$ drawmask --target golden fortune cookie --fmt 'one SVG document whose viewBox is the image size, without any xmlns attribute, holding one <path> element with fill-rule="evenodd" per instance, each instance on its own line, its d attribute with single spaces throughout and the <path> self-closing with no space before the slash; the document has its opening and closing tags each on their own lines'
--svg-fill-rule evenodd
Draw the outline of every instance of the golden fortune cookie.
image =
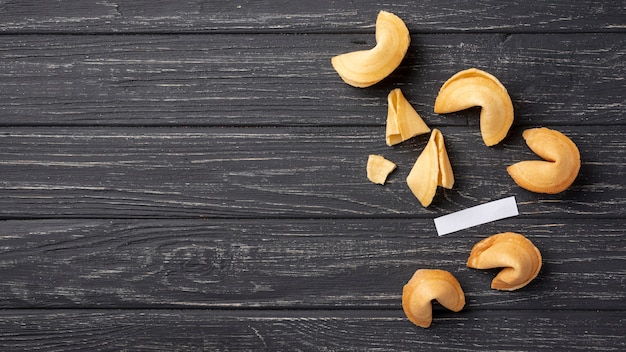
<svg viewBox="0 0 626 352">
<path fill-rule="evenodd" d="M 416 325 L 425 328 L 430 327 L 433 318 L 432 313 L 432 300 L 439 302 L 442 306 L 455 312 L 461 311 L 465 304 L 465 295 L 458 281 L 452 274 L 447 271 L 436 269 L 418 269 L 403 288 L 402 297 L 402 307 L 408 319 Z"/>
<path fill-rule="evenodd" d="M 343 80 L 351 86 L 363 88 L 371 86 L 380 81 L 389 75 L 399 66 L 407 51 L 410 43 L 410 37 L 408 29 L 403 21 L 397 16 L 389 12 L 382 11 L 377 15 L 375 34 L 376 44 L 372 49 L 350 52 L 336 56 L 331 59 L 332 66 Z"/>
<path fill-rule="evenodd" d="M 488 146 L 496 145 L 506 137 L 513 122 L 514 114 L 512 102 L 506 89 L 496 77 L 484 71 L 474 68 L 458 72 L 447 80 L 441 88 L 435 101 L 434 112 L 440 114 L 450 113 L 474 107 L 480 106 L 480 130 L 484 143 Z"/>
<path fill-rule="evenodd" d="M 484 269 L 503 268 L 495 277 L 491 284 L 491 288 L 498 290 L 509 291 L 516 290 L 525 286 L 537 276 L 542 266 L 542 257 L 540 252 L 531 241 L 521 234 L 510 232 L 506 232 L 490 236 L 480 241 L 474 245 L 467 261 L 467 267 L 478 269 Z"/>
<path fill-rule="evenodd" d="M 575 181 L 580 169 L 581 163 L 579 150 L 573 141 L 560 132 L 546 128 L 536 128 L 523 131 L 523 137 L 531 150 L 545 160 L 530 160 L 522 161 L 507 167 L 507 172 L 519 186 L 527 190 L 538 193 L 555 194 L 566 190 Z"/>
</svg>

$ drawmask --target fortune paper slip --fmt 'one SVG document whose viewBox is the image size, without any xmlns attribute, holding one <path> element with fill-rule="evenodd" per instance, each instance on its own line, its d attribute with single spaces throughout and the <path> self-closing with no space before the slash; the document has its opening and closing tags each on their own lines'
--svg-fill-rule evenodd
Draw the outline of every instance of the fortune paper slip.
<svg viewBox="0 0 626 352">
<path fill-rule="evenodd" d="M 502 199 L 486 203 L 443 216 L 434 219 L 435 226 L 437 230 L 438 236 L 441 236 L 468 228 L 490 222 L 519 215 L 515 197 L 512 196 L 507 198 Z"/>
</svg>

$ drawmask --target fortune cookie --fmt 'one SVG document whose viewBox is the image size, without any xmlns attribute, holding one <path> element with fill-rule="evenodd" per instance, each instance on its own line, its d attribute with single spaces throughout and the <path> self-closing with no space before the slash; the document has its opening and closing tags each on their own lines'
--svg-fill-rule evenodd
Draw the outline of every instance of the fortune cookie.
<svg viewBox="0 0 626 352">
<path fill-rule="evenodd" d="M 426 146 L 417 159 L 406 180 L 407 184 L 412 192 L 424 207 L 428 207 L 431 203 L 436 193 L 437 186 L 441 186 L 445 188 L 452 189 L 454 182 L 454 176 L 445 146 L 443 136 L 438 129 L 433 129 L 429 140 Z"/>
<path fill-rule="evenodd" d="M 567 189 L 577 177 L 581 163 L 579 151 L 576 145 L 566 136 L 560 132 L 545 128 L 536 128 L 523 131 L 523 137 L 531 150 L 545 160 L 530 160 L 522 161 L 507 167 L 507 172 L 519 186 L 527 190 L 538 193 L 556 194 Z"/>
<path fill-rule="evenodd" d="M 503 268 L 495 277 L 491 284 L 491 288 L 498 290 L 510 291 L 518 289 L 525 286 L 537 276 L 542 266 L 542 259 L 540 251 L 534 245 L 534 244 L 523 235 L 511 232 L 506 232 L 490 236 L 480 241 L 474 245 L 467 261 L 467 267 L 478 269 L 484 269 Z"/>
<path fill-rule="evenodd" d="M 488 146 L 496 145 L 505 138 L 513 122 L 514 114 L 512 102 L 506 89 L 496 77 L 484 71 L 474 68 L 470 68 L 454 75 L 444 83 L 439 92 L 434 105 L 434 112 L 440 114 L 455 112 L 477 106 L 481 106 L 480 121 L 480 130 L 484 143 Z"/>
<path fill-rule="evenodd" d="M 442 306 L 455 312 L 461 311 L 465 304 L 465 295 L 458 281 L 452 274 L 447 271 L 436 269 L 418 269 L 403 288 L 402 299 L 402 307 L 408 319 L 416 325 L 427 329 L 432 324 L 432 300 L 437 300 Z"/>
<path fill-rule="evenodd" d="M 375 34 L 376 44 L 372 49 L 350 52 L 336 56 L 331 59 L 332 65 L 342 79 L 348 84 L 353 86 L 362 88 L 371 86 L 385 78 L 390 74 L 399 66 L 407 51 L 410 43 L 410 37 L 408 29 L 403 21 L 397 16 L 389 12 L 381 11 L 377 16 Z"/>
<path fill-rule="evenodd" d="M 429 133 L 431 130 L 403 95 L 400 89 L 396 88 L 391 91 L 388 95 L 388 110 L 386 126 L 386 142 L 389 146 L 397 144 L 418 135 Z"/>
</svg>

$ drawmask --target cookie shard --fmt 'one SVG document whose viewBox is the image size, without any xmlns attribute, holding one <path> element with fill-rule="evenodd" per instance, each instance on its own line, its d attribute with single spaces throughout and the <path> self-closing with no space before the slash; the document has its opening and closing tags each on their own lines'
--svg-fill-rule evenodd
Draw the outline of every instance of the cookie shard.
<svg viewBox="0 0 626 352">
<path fill-rule="evenodd" d="M 396 168 L 396 164 L 380 155 L 371 154 L 373 155 L 369 155 L 366 167 L 367 177 L 371 182 L 378 184 L 384 185 L 389 174 Z"/>
<path fill-rule="evenodd" d="M 388 109 L 386 129 L 386 143 L 390 146 L 394 145 L 409 139 L 418 135 L 429 133 L 431 130 L 413 107 L 405 97 L 400 89 L 396 88 L 389 93 L 387 98 L 388 104 Z"/>
<path fill-rule="evenodd" d="M 402 299 L 402 306 L 406 316 L 413 323 L 418 326 L 425 328 L 431 327 L 432 319 L 432 301 L 435 300 L 444 307 L 455 312 L 462 310 L 465 304 L 465 295 L 457 279 L 448 271 L 437 269 L 418 269 L 403 288 Z"/>
<path fill-rule="evenodd" d="M 436 192 L 437 186 L 442 186 L 449 189 L 453 187 L 454 182 L 454 178 L 450 162 L 445 147 L 443 136 L 438 129 L 433 129 L 429 140 L 423 151 L 418 157 L 406 180 L 407 184 L 415 196 L 425 208 L 431 204 Z"/>
<path fill-rule="evenodd" d="M 519 186 L 527 190 L 538 193 L 554 194 L 559 193 L 569 188 L 575 180 L 579 172 L 581 164 L 580 153 L 575 143 L 565 135 L 558 131 L 542 127 L 523 131 L 523 137 L 531 150 L 545 160 L 530 160 L 522 161 L 507 167 L 507 172 Z"/>
<path fill-rule="evenodd" d="M 428 207 L 432 202 L 435 195 L 439 178 L 438 157 L 438 153 L 435 144 L 429 141 L 425 148 L 418 157 L 406 179 L 407 184 L 414 195 L 424 207 Z"/>
<path fill-rule="evenodd" d="M 346 84 L 356 87 L 365 88 L 377 83 L 393 72 L 400 64 L 407 52 L 410 42 L 410 37 L 408 29 L 403 21 L 399 17 L 392 13 L 384 11 L 380 11 L 377 17 L 376 24 L 376 34 L 375 32 L 376 45 L 371 49 L 351 52 L 335 56 L 330 60 L 333 67 Z"/>
<path fill-rule="evenodd" d="M 490 287 L 497 290 L 510 291 L 516 290 L 525 286 L 533 280 L 538 274 L 542 266 L 542 259 L 540 251 L 535 247 L 533 243 L 524 236 L 520 234 L 511 232 L 506 232 L 490 236 L 480 241 L 474 245 L 467 261 L 467 267 L 478 269 L 483 269 L 504 268 L 495 276 Z"/>
<path fill-rule="evenodd" d="M 454 177 L 450 161 L 447 152 L 444 141 L 443 135 L 439 131 L 435 136 L 435 144 L 437 145 L 438 161 L 439 174 L 438 175 L 438 181 L 437 185 L 449 189 L 453 188 L 454 182 Z"/>
<path fill-rule="evenodd" d="M 457 73 L 447 80 L 441 87 L 435 102 L 434 113 L 443 114 L 464 110 L 473 107 L 480 106 L 480 129 L 483 141 L 488 146 L 496 145 L 506 137 L 514 119 L 514 113 L 512 101 L 504 85 L 493 75 L 475 68 L 471 68 Z"/>
</svg>

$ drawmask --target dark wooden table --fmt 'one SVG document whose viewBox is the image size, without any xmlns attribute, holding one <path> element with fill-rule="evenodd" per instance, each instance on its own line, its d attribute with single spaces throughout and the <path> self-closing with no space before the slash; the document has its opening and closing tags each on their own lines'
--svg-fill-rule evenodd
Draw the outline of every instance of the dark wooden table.
<svg viewBox="0 0 626 352">
<path fill-rule="evenodd" d="M 0 351 L 66 351 L 89 350 L 142 351 L 349 351 L 626 350 L 626 193 L 625 188 L 626 4 L 624 0 L 469 1 L 437 0 L 383 2 L 311 1 L 24 1 L 0 1 Z M 456 179 L 453 190 L 439 190 L 431 207 L 424 209 L 406 186 L 405 177 L 429 138 L 421 136 L 391 148 L 384 144 L 387 92 L 398 86 L 429 125 L 443 132 Z M 455 72 L 474 66 L 496 75 L 510 92 L 516 119 L 508 137 L 496 147 L 485 147 L 480 137 L 477 108 L 444 116 L 433 113 L 434 100 L 441 84 Z M 535 194 L 517 187 L 504 169 L 516 161 L 536 158 L 520 136 L 525 129 L 544 126 L 566 133 L 579 147 L 583 164 L 572 188 L 557 195 Z M 392 75 L 373 87 L 358 90 L 343 83 L 329 63 L 334 54 L 374 47 L 374 21 L 379 10 L 391 11 L 406 21 L 412 41 L 406 58 Z M 516 292 L 499 292 L 488 287 L 495 272 L 467 269 L 464 264 L 474 242 L 504 230 L 523 233 L 543 251 L 543 268 L 535 281 Z M 466 292 L 467 306 L 457 314 L 434 304 L 434 324 L 428 329 L 417 328 L 405 318 L 400 301 L 403 286 L 417 268 L 439 268 L 453 272 Z M 507 196 L 516 196 L 520 215 L 438 238 L 433 218 Z M 370 183 L 364 173 L 368 154 L 382 154 L 399 165 L 384 187 Z"/>
</svg>

